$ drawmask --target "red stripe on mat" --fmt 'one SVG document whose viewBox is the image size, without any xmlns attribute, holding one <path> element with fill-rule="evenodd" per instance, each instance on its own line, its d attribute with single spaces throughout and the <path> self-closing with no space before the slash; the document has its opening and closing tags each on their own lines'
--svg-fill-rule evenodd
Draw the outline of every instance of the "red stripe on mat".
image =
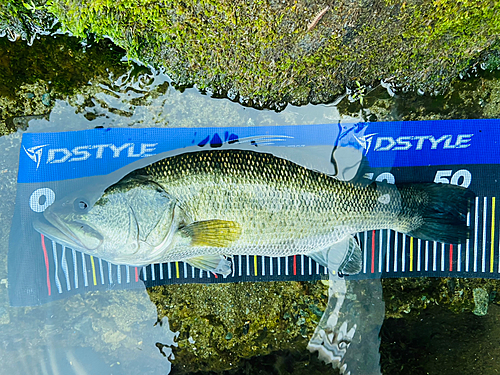
<svg viewBox="0 0 500 375">
<path fill-rule="evenodd" d="M 375 269 L 375 235 L 375 231 L 372 231 L 372 248 L 371 265 L 371 273 L 374 273 Z"/>
<path fill-rule="evenodd" d="M 50 297 L 51 293 L 51 287 L 49 269 L 49 265 L 48 256 L 45 244 L 45 238 L 43 234 L 41 234 L 41 239 L 44 256 L 45 263 L 46 269 L 46 278 L 48 290 L 48 294 Z"/>
<path fill-rule="evenodd" d="M 449 259 L 449 270 L 450 272 L 453 271 L 453 245 L 450 244 Z"/>
</svg>

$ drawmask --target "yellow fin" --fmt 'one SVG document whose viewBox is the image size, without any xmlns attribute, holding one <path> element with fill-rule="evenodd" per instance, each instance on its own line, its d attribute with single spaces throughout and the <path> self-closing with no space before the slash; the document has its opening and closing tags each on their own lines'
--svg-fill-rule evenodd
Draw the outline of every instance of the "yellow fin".
<svg viewBox="0 0 500 375">
<path fill-rule="evenodd" d="M 200 221 L 192 223 L 183 228 L 182 231 L 192 239 L 191 246 L 203 246 L 226 247 L 239 238 L 241 234 L 241 227 L 237 222 L 220 220 L 214 219 L 215 220 Z"/>
</svg>

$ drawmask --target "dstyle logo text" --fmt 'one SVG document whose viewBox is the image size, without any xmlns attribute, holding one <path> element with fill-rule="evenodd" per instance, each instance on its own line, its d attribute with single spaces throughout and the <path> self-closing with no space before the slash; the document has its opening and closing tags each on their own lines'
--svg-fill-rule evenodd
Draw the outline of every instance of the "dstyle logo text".
<svg viewBox="0 0 500 375">
<path fill-rule="evenodd" d="M 375 142 L 374 151 L 403 151 L 412 149 L 415 150 L 432 150 L 441 149 L 445 150 L 450 149 L 461 149 L 469 147 L 473 134 L 460 134 L 455 136 L 451 135 L 443 135 L 437 138 L 432 135 L 416 136 L 402 136 L 395 138 L 389 136 L 385 137 L 377 137 Z M 370 138 L 369 146 L 372 143 Z"/>
<path fill-rule="evenodd" d="M 142 143 L 138 144 L 132 143 L 126 143 L 118 146 L 114 144 L 108 144 L 88 145 L 78 146 L 71 149 L 65 148 L 46 148 L 48 144 L 31 147 L 27 149 L 23 147 L 28 157 L 37 164 L 37 170 L 40 165 L 43 158 L 46 158 L 45 164 L 58 164 L 68 162 L 75 162 L 88 160 L 90 158 L 100 159 L 107 158 L 118 158 L 123 155 L 130 158 L 140 158 L 154 155 L 155 150 L 158 143 Z"/>
</svg>

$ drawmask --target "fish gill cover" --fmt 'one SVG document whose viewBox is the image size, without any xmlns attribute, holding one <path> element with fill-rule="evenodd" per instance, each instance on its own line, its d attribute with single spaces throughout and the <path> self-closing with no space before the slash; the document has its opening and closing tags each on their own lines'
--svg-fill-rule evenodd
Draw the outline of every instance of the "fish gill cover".
<svg viewBox="0 0 500 375">
<path fill-rule="evenodd" d="M 112 128 L 60 133 L 24 133 L 20 153 L 17 197 L 9 248 L 9 269 L 10 301 L 13 306 L 33 305 L 91 290 L 134 288 L 172 283 L 212 283 L 246 281 L 325 279 L 327 270 L 313 259 L 303 255 L 276 257 L 237 255 L 233 257 L 231 272 L 226 277 L 198 269 L 184 262 L 172 262 L 143 266 L 116 265 L 53 241 L 33 229 L 33 222 L 57 199 L 85 186 L 101 185 L 105 187 L 114 184 L 131 171 L 167 157 L 195 151 L 225 149 L 243 149 L 270 153 L 308 168 L 349 180 L 357 175 L 350 170 L 352 160 L 363 181 L 385 181 L 389 183 L 428 182 L 452 184 L 470 188 L 476 195 L 467 222 L 472 231 L 467 243 L 452 245 L 420 240 L 391 230 L 368 231 L 357 235 L 362 252 L 361 273 L 350 278 L 362 278 L 426 276 L 500 277 L 500 247 L 496 201 L 500 171 L 498 146 L 500 131 L 499 120 L 454 120 L 448 121 L 394 122 L 266 127 L 151 129 Z"/>
</svg>

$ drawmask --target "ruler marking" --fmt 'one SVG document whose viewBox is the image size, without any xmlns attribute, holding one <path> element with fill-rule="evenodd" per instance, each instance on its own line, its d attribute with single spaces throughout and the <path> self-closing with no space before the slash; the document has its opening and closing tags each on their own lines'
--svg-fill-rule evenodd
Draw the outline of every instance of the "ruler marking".
<svg viewBox="0 0 500 375">
<path fill-rule="evenodd" d="M 120 285 L 122 281 L 121 276 L 121 266 L 119 265 L 117 265 L 117 280 Z"/>
<path fill-rule="evenodd" d="M 41 236 L 41 242 L 44 258 L 45 267 L 46 275 L 47 291 L 49 296 L 51 296 L 51 288 L 50 275 L 49 264 L 48 255 L 45 243 L 45 237 L 42 233 Z"/>
<path fill-rule="evenodd" d="M 375 231 L 372 231 L 371 252 L 371 273 L 373 274 L 375 271 L 375 253 L 374 255 L 375 247 Z"/>
<path fill-rule="evenodd" d="M 265 256 L 261 256 L 261 261 L 262 269 L 261 273 L 263 277 L 264 276 L 266 275 L 265 268 Z"/>
<path fill-rule="evenodd" d="M 108 278 L 109 284 L 112 284 L 113 283 L 112 272 L 112 264 L 108 262 L 107 261 L 108 274 Z"/>
<path fill-rule="evenodd" d="M 490 273 L 493 273 L 494 267 L 494 252 L 495 232 L 495 204 L 496 198 L 492 196 L 492 202 L 491 207 L 492 205 L 491 212 L 491 239 L 490 260 Z"/>
<path fill-rule="evenodd" d="M 62 288 L 58 275 L 58 262 L 57 247 L 56 242 L 52 241 L 51 240 L 52 244 L 53 255 L 54 269 L 54 273 L 55 283 L 57 287 L 58 292 L 61 293 L 62 293 Z"/>
<path fill-rule="evenodd" d="M 449 271 L 452 272 L 453 270 L 453 246 L 451 243 L 449 246 Z"/>
<path fill-rule="evenodd" d="M 425 246 L 425 265 L 424 270 L 427 271 L 428 271 L 429 257 L 429 241 L 426 241 Z"/>
<path fill-rule="evenodd" d="M 367 270 L 366 271 L 367 263 L 367 232 L 365 231 L 363 235 L 364 240 L 363 245 L 363 273 L 366 274 Z M 317 263 L 317 273 L 319 273 L 319 266 Z"/>
<path fill-rule="evenodd" d="M 475 222 L 474 231 L 474 262 L 473 271 L 477 273 L 477 261 L 478 256 L 477 252 L 478 248 L 478 213 L 479 201 L 479 197 L 475 197 L 475 207 L 474 224 Z"/>
<path fill-rule="evenodd" d="M 441 245 L 441 271 L 444 271 L 445 269 L 445 245 L 443 242 Z"/>
<path fill-rule="evenodd" d="M 395 233 L 394 251 L 394 272 L 397 272 L 398 270 L 398 264 L 397 266 L 398 258 L 398 242 L 399 238 L 398 234 L 400 233 L 396 232 Z"/>
<path fill-rule="evenodd" d="M 241 276 L 242 276 L 242 256 L 240 255 L 238 255 L 238 275 Z"/>
<path fill-rule="evenodd" d="M 433 271 L 436 271 L 437 269 L 437 256 L 436 251 L 437 243 L 435 240 L 433 243 Z"/>
<path fill-rule="evenodd" d="M 406 235 L 403 234 L 402 237 L 403 242 L 402 243 L 403 246 L 402 247 L 401 257 L 402 265 L 402 272 L 405 272 L 406 270 Z"/>
<path fill-rule="evenodd" d="M 470 254 L 470 240 L 468 237 L 466 240 L 466 255 L 465 264 L 466 272 L 469 272 Z M 467 226 L 470 226 L 470 211 L 467 215 Z M 500 264 L 499 266 L 499 273 L 500 271 Z"/>
<path fill-rule="evenodd" d="M 461 272 L 461 244 L 458 244 L 457 247 L 457 271 L 460 272 Z"/>
<path fill-rule="evenodd" d="M 101 258 L 97 258 L 99 259 L 99 270 L 100 274 L 101 284 L 104 285 L 104 278 L 103 263 Z"/>
<path fill-rule="evenodd" d="M 383 231 L 379 231 L 379 243 L 378 252 L 379 258 L 378 263 L 378 272 L 380 273 L 382 272 L 383 262 L 383 250 L 382 252 L 383 244 Z"/>
<path fill-rule="evenodd" d="M 66 256 L 66 247 L 64 246 L 62 246 L 62 253 L 61 264 L 66 281 L 67 292 L 68 291 L 72 290 L 71 289 L 70 277 L 69 272 Z"/>
<path fill-rule="evenodd" d="M 96 286 L 97 284 L 96 275 L 96 271 L 94 257 L 92 256 L 90 256 L 91 264 L 92 273 L 93 281 L 93 285 Z"/>
<path fill-rule="evenodd" d="M 387 231 L 388 233 L 386 251 L 386 272 L 388 273 L 390 270 L 390 237 L 391 239 L 390 233 L 391 233 L 388 229 Z"/>
<path fill-rule="evenodd" d="M 410 258 L 409 271 L 412 272 L 413 272 L 413 237 L 410 237 Z"/>
<path fill-rule="evenodd" d="M 486 227 L 487 223 L 487 197 L 483 197 L 483 220 L 482 247 L 482 252 L 481 271 L 484 273 L 486 270 L 486 237 L 487 231 Z"/>
<path fill-rule="evenodd" d="M 88 281 L 87 270 L 85 256 L 83 253 L 80 253 L 82 257 L 82 266 L 84 282 L 84 286 L 87 287 L 88 287 Z"/>
<path fill-rule="evenodd" d="M 421 239 L 418 239 L 417 244 L 418 244 L 417 249 L 417 271 L 420 272 L 421 270 Z"/>
<path fill-rule="evenodd" d="M 78 264 L 76 250 L 72 249 L 73 267 L 74 273 L 74 279 L 75 289 L 78 289 L 79 287 L 78 268 L 77 262 Z"/>
</svg>

